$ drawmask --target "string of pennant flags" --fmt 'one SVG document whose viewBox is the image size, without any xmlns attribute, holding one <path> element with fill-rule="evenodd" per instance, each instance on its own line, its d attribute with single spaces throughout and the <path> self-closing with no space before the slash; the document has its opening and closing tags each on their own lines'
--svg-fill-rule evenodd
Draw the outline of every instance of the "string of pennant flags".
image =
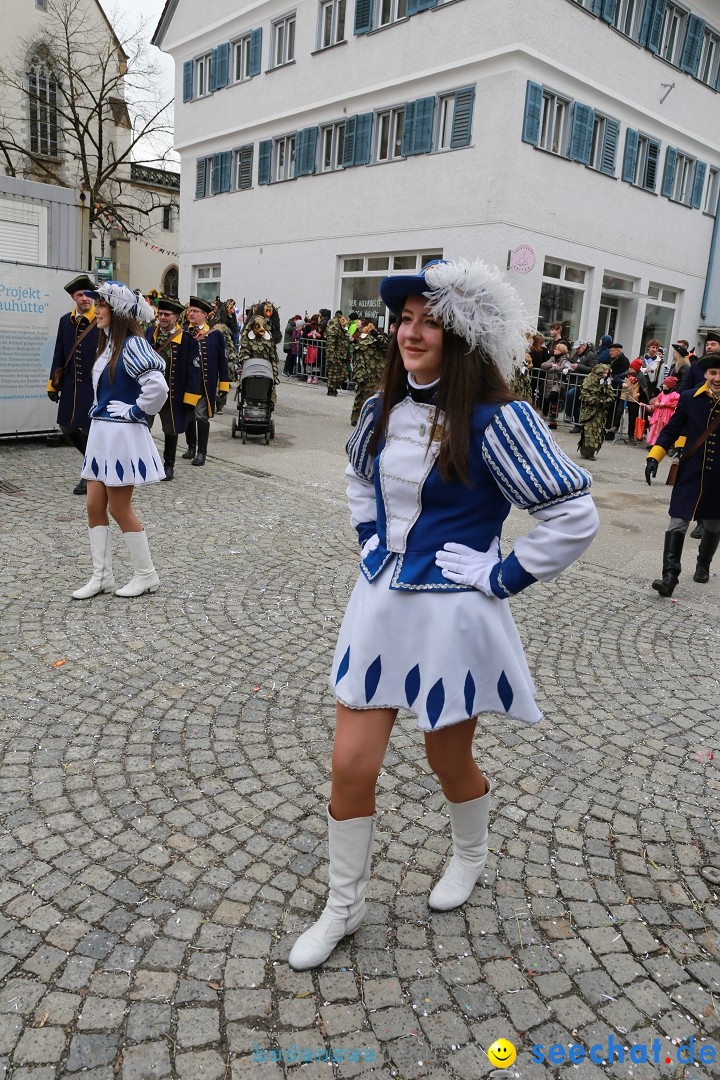
<svg viewBox="0 0 720 1080">
<path fill-rule="evenodd" d="M 121 232 L 128 238 L 141 243 L 154 252 L 158 252 L 170 257 L 179 258 L 179 253 L 151 243 L 129 231 L 125 228 L 121 222 L 114 218 L 108 213 L 104 213 L 103 217 L 106 225 Z"/>
</svg>

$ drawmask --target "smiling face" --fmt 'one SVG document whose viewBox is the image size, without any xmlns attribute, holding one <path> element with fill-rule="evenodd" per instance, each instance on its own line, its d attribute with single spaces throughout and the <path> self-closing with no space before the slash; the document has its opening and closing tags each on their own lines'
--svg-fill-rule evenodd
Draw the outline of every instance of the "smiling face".
<svg viewBox="0 0 720 1080">
<path fill-rule="evenodd" d="M 412 374 L 416 382 L 420 385 L 431 383 L 439 378 L 442 370 L 443 332 L 442 324 L 428 313 L 425 298 L 421 296 L 411 296 L 406 299 L 400 318 L 397 333 L 398 346 L 406 372 Z"/>
<path fill-rule="evenodd" d="M 712 393 L 716 396 L 720 395 L 720 357 L 717 366 L 709 368 L 705 372 L 705 377 L 707 381 L 708 387 Z"/>
<path fill-rule="evenodd" d="M 516 1057 L 516 1050 L 513 1044 L 504 1039 L 498 1039 L 488 1049 L 487 1054 L 491 1064 L 499 1068 L 506 1068 L 514 1062 Z"/>
<path fill-rule="evenodd" d="M 111 311 L 110 307 L 103 300 L 97 300 L 95 309 L 97 326 L 102 329 L 106 329 L 110 326 Z"/>
</svg>

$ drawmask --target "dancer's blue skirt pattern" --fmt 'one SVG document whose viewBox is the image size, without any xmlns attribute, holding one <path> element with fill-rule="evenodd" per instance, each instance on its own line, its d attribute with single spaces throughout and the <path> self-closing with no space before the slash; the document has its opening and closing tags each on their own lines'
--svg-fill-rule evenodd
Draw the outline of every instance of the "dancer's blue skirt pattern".
<svg viewBox="0 0 720 1080">
<path fill-rule="evenodd" d="M 148 428 L 142 424 L 118 423 L 102 420 L 92 420 L 81 476 L 87 480 L 99 480 L 108 487 L 139 486 L 163 480 L 165 473 L 164 468 L 156 447 Z"/>
</svg>

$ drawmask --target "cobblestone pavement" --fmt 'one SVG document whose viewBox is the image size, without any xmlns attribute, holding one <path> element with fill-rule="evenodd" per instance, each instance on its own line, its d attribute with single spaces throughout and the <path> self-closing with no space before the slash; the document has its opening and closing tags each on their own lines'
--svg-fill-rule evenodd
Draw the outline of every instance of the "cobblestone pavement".
<svg viewBox="0 0 720 1080">
<path fill-rule="evenodd" d="M 244 458 L 216 422 L 206 469 L 178 467 L 178 479 L 137 494 L 164 586 L 155 595 L 127 601 L 106 596 L 75 603 L 69 593 L 90 576 L 83 508 L 69 493 L 79 462 L 74 450 L 34 444 L 3 447 L 1 619 L 3 710 L 0 779 L 0 1075 L 15 1080 L 127 1080 L 354 1076 L 481 1078 L 494 1070 L 484 1051 L 502 1036 L 519 1050 L 509 1077 L 540 1080 L 561 1068 L 530 1059 L 533 1044 L 661 1043 L 660 1065 L 565 1063 L 578 1079 L 719 1076 L 717 1064 L 677 1065 L 677 1043 L 694 1037 L 694 1061 L 703 1047 L 720 1048 L 720 897 L 717 578 L 676 606 L 649 596 L 647 581 L 588 559 L 551 585 L 538 585 L 512 603 L 547 719 L 536 729 L 490 715 L 476 737 L 477 755 L 494 784 L 490 857 L 482 881 L 462 911 L 431 915 L 425 899 L 450 846 L 446 809 L 410 716 L 399 717 L 379 784 L 377 840 L 367 922 L 317 973 L 293 973 L 285 962 L 292 942 L 323 906 L 327 877 L 324 817 L 334 708 L 325 678 L 342 611 L 355 577 L 355 550 L 342 497 L 342 446 L 334 452 L 338 481 L 317 483 L 270 466 L 283 445 Z M 269 1059 L 293 1048 L 342 1052 L 342 1062 L 279 1063 Z M 298 428 L 298 461 L 326 437 L 327 423 L 317 418 Z M 129 568 L 115 534 L 116 576 L 123 582 Z"/>
</svg>

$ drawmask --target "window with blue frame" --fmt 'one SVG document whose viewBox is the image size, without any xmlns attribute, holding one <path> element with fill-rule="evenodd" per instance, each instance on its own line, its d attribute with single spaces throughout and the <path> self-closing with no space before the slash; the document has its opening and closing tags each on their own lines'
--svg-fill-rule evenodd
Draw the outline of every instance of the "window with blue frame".
<svg viewBox="0 0 720 1080">
<path fill-rule="evenodd" d="M 254 145 L 250 144 L 239 148 L 235 151 L 235 167 L 234 186 L 236 190 L 246 190 L 252 187 L 252 175 L 254 152 Z"/>
</svg>

